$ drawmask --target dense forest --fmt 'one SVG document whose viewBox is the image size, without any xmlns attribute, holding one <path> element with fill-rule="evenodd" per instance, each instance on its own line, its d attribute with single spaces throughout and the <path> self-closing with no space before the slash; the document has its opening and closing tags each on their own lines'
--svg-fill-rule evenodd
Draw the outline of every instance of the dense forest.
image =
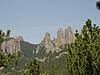
<svg viewBox="0 0 100 75">
<path fill-rule="evenodd" d="M 0 75 L 100 75 L 100 28 L 96 24 L 92 24 L 92 22 L 89 18 L 83 26 L 83 27 L 79 33 L 77 29 L 75 34 L 75 39 L 73 43 L 69 44 L 67 44 L 63 51 L 56 53 L 58 52 L 51 53 L 53 52 L 49 52 L 49 53 L 44 55 L 42 58 L 45 57 L 49 57 L 43 62 L 41 62 L 34 58 L 30 57 L 29 56 L 24 54 L 24 53 L 20 51 L 16 53 L 12 54 L 7 54 L 0 50 Z M 10 30 L 7 30 L 7 32 L 2 32 L 4 31 L 0 30 L 0 46 L 1 48 L 1 43 L 6 40 L 6 39 L 10 37 Z M 68 54 L 64 54 L 59 57 L 60 58 L 54 58 L 63 52 L 66 52 L 67 50 Z M 24 45 L 26 45 L 25 43 Z"/>
</svg>

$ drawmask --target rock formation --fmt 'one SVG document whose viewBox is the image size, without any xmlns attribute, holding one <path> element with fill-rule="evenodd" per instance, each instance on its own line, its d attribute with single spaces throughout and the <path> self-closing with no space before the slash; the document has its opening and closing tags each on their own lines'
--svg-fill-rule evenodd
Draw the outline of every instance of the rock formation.
<svg viewBox="0 0 100 75">
<path fill-rule="evenodd" d="M 35 53 L 38 53 L 39 49 L 43 48 L 43 47 L 47 49 L 46 52 L 47 53 L 52 50 L 52 49 L 54 46 L 49 33 L 47 32 L 46 31 L 43 41 L 41 41 L 41 43 L 37 48 L 37 52 Z"/>
<path fill-rule="evenodd" d="M 57 31 L 57 38 L 56 38 L 53 40 L 52 41 L 50 35 L 47 31 L 43 40 L 44 41 L 41 41 L 40 45 L 38 45 L 36 53 L 40 52 L 38 51 L 43 51 L 43 47 L 46 51 L 46 53 L 49 53 L 50 51 L 53 52 L 55 51 L 58 52 L 64 49 L 62 48 L 65 48 L 65 45 L 68 44 L 72 43 L 74 39 L 74 37 L 73 33 L 71 29 L 71 27 L 67 27 L 69 28 L 66 28 L 64 32 L 63 32 L 62 28 L 59 28 Z"/>
<path fill-rule="evenodd" d="M 49 53 L 51 50 L 52 53 L 56 51 L 57 52 L 61 51 L 65 48 L 66 44 L 69 44 L 73 42 L 74 38 L 74 37 L 71 27 L 67 27 L 64 32 L 62 28 L 59 28 L 57 31 L 57 37 L 53 40 L 51 39 L 50 34 L 51 33 L 46 32 L 44 37 L 43 40 L 42 42 L 41 40 L 41 43 L 33 47 L 33 45 L 29 45 L 30 48 L 26 47 L 28 48 L 24 47 L 26 46 L 26 45 L 22 37 L 21 36 L 17 36 L 13 38 L 8 38 L 1 44 L 1 48 L 4 52 L 8 54 L 12 54 L 23 49 L 21 48 L 25 49 L 22 51 L 28 52 L 26 54 L 30 52 L 26 51 L 31 48 L 33 48 L 30 50 L 33 50 L 33 54 L 31 51 L 30 55 L 35 54 L 41 55 L 41 56 L 45 53 Z M 21 45 L 25 45 L 25 46 L 21 46 Z"/>
<path fill-rule="evenodd" d="M 69 25 L 66 29 L 65 27 L 65 39 L 67 44 L 69 44 L 73 42 L 74 40 L 74 36 L 72 30 L 70 26 Z"/>
<path fill-rule="evenodd" d="M 16 36 L 13 38 L 20 41 L 24 41 L 23 37 L 21 36 Z"/>
<path fill-rule="evenodd" d="M 7 38 L 1 45 L 1 51 L 2 49 L 5 53 L 9 54 L 12 54 L 21 50 L 20 42 L 24 40 L 23 39 L 21 36 L 17 36 L 13 38 Z"/>
<path fill-rule="evenodd" d="M 56 49 L 58 49 L 62 46 L 64 46 L 65 42 L 66 44 L 65 39 L 64 33 L 62 29 L 63 28 L 59 28 L 57 32 L 57 38 L 53 41 L 55 45 Z"/>
</svg>

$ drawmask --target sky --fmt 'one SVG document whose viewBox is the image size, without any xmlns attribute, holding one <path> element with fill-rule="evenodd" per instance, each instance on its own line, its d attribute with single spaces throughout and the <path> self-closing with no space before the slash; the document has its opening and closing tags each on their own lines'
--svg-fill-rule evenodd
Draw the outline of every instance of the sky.
<svg viewBox="0 0 100 75">
<path fill-rule="evenodd" d="M 44 36 L 45 32 L 49 32 L 51 34 L 51 38 L 56 37 L 57 30 L 59 27 L 66 28 L 67 26 L 71 26 L 74 33 L 76 29 L 77 30 L 81 30 L 83 25 L 84 25 L 86 20 L 89 19 L 91 19 L 93 23 L 94 24 L 98 24 L 96 25 L 100 26 L 100 11 L 96 9 L 96 1 L 98 0 L 0 0 L 0 29 L 4 30 L 2 31 L 7 31 L 5 30 L 10 29 L 11 31 L 11 35 L 12 37 L 17 36 L 21 36 L 25 39 L 24 40 L 34 44 L 40 43 Z"/>
</svg>

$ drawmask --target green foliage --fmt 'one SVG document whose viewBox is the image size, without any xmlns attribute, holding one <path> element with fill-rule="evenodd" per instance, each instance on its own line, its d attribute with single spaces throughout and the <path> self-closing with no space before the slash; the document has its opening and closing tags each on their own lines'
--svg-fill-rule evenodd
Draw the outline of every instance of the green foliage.
<svg viewBox="0 0 100 75">
<path fill-rule="evenodd" d="M 5 34 L 1 29 L 0 32 L 0 45 L 5 39 L 6 38 L 10 36 L 10 32 L 12 31 L 8 30 L 7 31 Z"/>
<path fill-rule="evenodd" d="M 97 1 L 96 4 L 97 9 L 100 10 L 100 1 Z"/>
<path fill-rule="evenodd" d="M 21 75 L 25 74 L 23 75 L 39 75 L 39 73 L 40 73 L 38 69 L 39 69 L 39 63 L 35 60 L 31 60 L 30 59 L 32 57 L 33 57 L 32 52 L 33 54 L 33 50 L 35 46 L 33 48 L 32 46 L 34 45 L 29 44 L 26 42 L 25 41 L 24 47 L 21 47 L 25 49 L 23 50 L 25 51 L 29 48 L 24 48 L 25 46 L 27 47 L 27 44 L 29 46 L 31 50 L 29 54 L 29 51 L 27 52 L 23 52 L 23 53 L 20 51 L 13 54 L 5 54 L 1 49 L 0 51 L 0 75 L 6 75 L 4 74 L 13 75 L 19 75 L 17 74 Z M 3 41 L 7 41 L 8 40 L 10 36 L 10 32 L 12 31 L 8 30 L 7 31 L 6 33 L 2 32 L 2 30 L 0 30 L 0 48 L 1 48 L 1 44 Z M 29 60 L 30 60 L 30 61 L 26 66 L 25 70 L 24 67 L 24 66 Z M 27 56 L 29 56 L 27 55 L 32 56 L 29 58 Z M 28 54 L 25 56 L 23 55 Z M 23 44 L 23 42 L 20 43 Z M 27 72 L 29 73 L 26 73 Z"/>
<path fill-rule="evenodd" d="M 66 57 L 67 57 L 67 54 L 65 54 L 63 55 L 57 59 L 57 58 L 54 58 L 60 54 L 60 52 L 58 53 L 55 52 L 53 54 L 51 54 L 51 51 L 50 54 L 47 54 L 48 56 L 46 56 L 48 58 L 43 62 L 40 63 L 40 70 L 41 70 L 41 72 L 43 75 L 66 75 L 67 73 L 66 73 L 66 65 L 67 63 L 66 63 Z M 51 54 L 51 55 L 50 55 Z"/>
<path fill-rule="evenodd" d="M 5 55 L 5 54 L 1 49 L 0 51 L 0 67 L 6 67 L 8 63 L 9 60 L 8 59 L 7 55 Z M 1 29 L 0 31 L 0 50 L 1 48 L 1 44 L 5 39 L 7 37 L 9 36 L 5 36 L 8 34 L 5 34 Z M 9 34 L 10 36 L 10 32 L 8 32 Z M 8 31 L 10 31 L 9 29 Z"/>
<path fill-rule="evenodd" d="M 0 74 L 5 74 L 5 72 L 7 72 L 7 74 L 9 70 L 13 71 L 14 70 L 18 63 L 17 59 L 20 57 L 21 57 L 21 52 L 20 51 L 16 53 L 12 54 L 14 55 L 4 53 L 1 49 L 0 51 Z M 1 43 L 6 40 L 6 39 L 10 37 L 10 32 L 12 31 L 8 30 L 7 31 L 5 34 L 1 29 L 0 31 L 0 49 L 1 47 Z M 7 70 L 8 70 L 8 71 L 7 71 Z"/>
<path fill-rule="evenodd" d="M 29 75 L 39 75 L 40 73 L 39 62 L 35 59 L 31 59 L 28 64 L 27 63 L 25 67 L 26 71 L 29 71 Z"/>
<path fill-rule="evenodd" d="M 37 44 L 31 44 L 25 41 L 21 41 L 20 43 L 21 45 L 21 49 L 22 51 L 24 56 L 30 58 L 34 58 L 36 56 L 35 52 L 36 54 L 35 50 L 37 46 Z M 33 51 L 34 49 L 34 53 Z"/>
<path fill-rule="evenodd" d="M 4 52 L 0 50 L 0 67 L 7 67 L 8 61 L 8 57 L 3 53 Z"/>
<path fill-rule="evenodd" d="M 3 33 L 1 29 L 0 32 L 0 45 L 4 40 L 5 34 L 4 31 Z"/>
<path fill-rule="evenodd" d="M 1 51 L 0 52 L 0 58 L 1 56 L 0 60 L 1 58 L 0 63 L 1 65 L 0 66 L 1 68 L 4 67 L 1 71 L 1 73 L 12 73 L 13 71 L 17 72 L 14 70 L 18 70 L 16 68 L 18 64 L 18 59 L 20 59 L 19 54 L 21 52 L 18 52 L 12 55 L 8 54 L 10 55 L 5 55 L 5 53 Z"/>
<path fill-rule="evenodd" d="M 10 37 L 11 30 L 10 32 L 9 28 L 7 31 L 7 35 L 5 36 Z"/>
<path fill-rule="evenodd" d="M 67 59 L 67 63 L 66 67 L 67 65 L 67 70 L 66 70 L 68 75 L 100 75 L 100 42 L 97 42 L 98 37 L 100 37 L 100 30 L 98 29 L 100 29 L 95 23 L 92 27 L 92 23 L 90 19 L 89 18 L 86 22 L 86 25 L 83 26 L 83 30 L 82 28 L 80 35 L 76 30 L 75 38 L 76 36 L 75 42 L 73 44 L 69 45 L 68 46 L 69 55 L 68 55 Z"/>
</svg>

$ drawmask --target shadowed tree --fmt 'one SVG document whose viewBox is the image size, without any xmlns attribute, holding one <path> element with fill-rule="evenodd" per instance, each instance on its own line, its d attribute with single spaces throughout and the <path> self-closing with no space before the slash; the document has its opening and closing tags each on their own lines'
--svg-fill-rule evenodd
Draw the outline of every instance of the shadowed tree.
<svg viewBox="0 0 100 75">
<path fill-rule="evenodd" d="M 26 64 L 25 68 L 28 72 L 29 70 L 29 74 L 26 75 L 40 75 L 40 71 L 39 62 L 35 59 L 31 59 L 28 64 Z"/>
<path fill-rule="evenodd" d="M 100 1 L 97 1 L 96 4 L 97 9 L 100 10 Z"/>
<path fill-rule="evenodd" d="M 4 40 L 5 42 L 5 37 L 6 39 L 9 35 L 10 37 L 10 32 L 12 31 L 8 30 L 7 31 L 6 33 L 1 30 L 0 31 L 0 68 L 5 67 L 7 67 L 8 61 L 8 56 L 6 55 L 5 54 L 1 49 L 1 45 Z"/>
<path fill-rule="evenodd" d="M 10 37 L 10 32 L 12 32 L 8 29 L 7 31 L 7 35 L 5 36 Z"/>
<path fill-rule="evenodd" d="M 10 32 L 9 28 L 6 32 L 6 33 L 1 30 L 0 31 L 0 51 L 1 49 L 1 44 L 5 39 L 6 38 L 10 37 L 11 30 Z"/>
</svg>

